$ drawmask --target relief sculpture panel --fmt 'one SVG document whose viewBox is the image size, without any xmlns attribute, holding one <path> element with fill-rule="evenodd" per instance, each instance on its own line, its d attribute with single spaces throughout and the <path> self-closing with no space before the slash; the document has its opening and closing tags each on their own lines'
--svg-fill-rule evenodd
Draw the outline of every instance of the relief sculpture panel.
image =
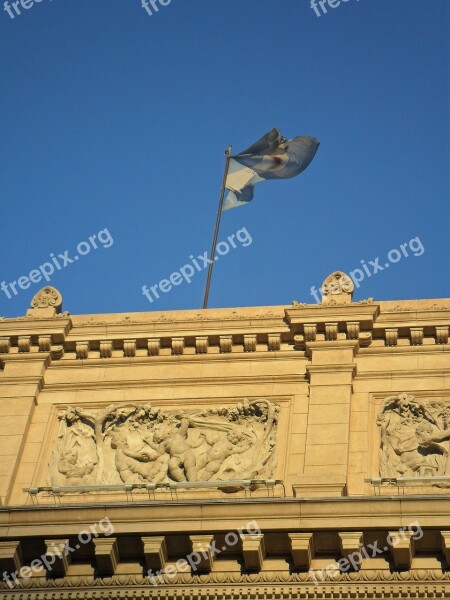
<svg viewBox="0 0 450 600">
<path fill-rule="evenodd" d="M 226 481 L 242 479 L 267 479 L 272 476 L 276 465 L 276 443 L 279 406 L 265 399 L 243 402 L 233 407 L 222 407 L 187 411 L 158 409 L 149 404 L 117 404 L 98 411 L 87 410 L 77 407 L 70 407 L 59 415 L 59 431 L 49 467 L 48 484 L 54 486 L 76 486 L 118 484 L 132 484 L 195 481 Z"/>
<path fill-rule="evenodd" d="M 408 477 L 415 477 L 450 476 L 450 403 L 431 401 L 426 402 L 406 393 L 386 398 L 382 403 L 377 422 L 381 432 L 381 451 L 380 476 L 385 478 Z"/>
</svg>

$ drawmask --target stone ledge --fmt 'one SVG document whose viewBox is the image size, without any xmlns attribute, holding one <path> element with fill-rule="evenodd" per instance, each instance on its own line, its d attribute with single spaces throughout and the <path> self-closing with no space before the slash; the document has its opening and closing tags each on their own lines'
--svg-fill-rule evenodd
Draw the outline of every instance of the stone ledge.
<svg viewBox="0 0 450 600">
<path fill-rule="evenodd" d="M 306 475 L 296 478 L 299 480 L 292 485 L 294 497 L 296 498 L 309 497 L 339 497 L 346 496 L 347 492 L 346 480 L 344 476 L 322 475 Z"/>
</svg>

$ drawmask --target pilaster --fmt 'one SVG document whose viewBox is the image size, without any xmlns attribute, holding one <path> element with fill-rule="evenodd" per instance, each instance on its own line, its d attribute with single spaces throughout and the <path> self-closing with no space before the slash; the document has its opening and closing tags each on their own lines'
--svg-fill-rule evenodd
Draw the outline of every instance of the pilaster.
<svg viewBox="0 0 450 600">
<path fill-rule="evenodd" d="M 35 352 L 9 355 L 5 362 L 5 368 L 0 374 L 0 453 L 2 460 L 0 467 L 0 497 L 2 505 L 6 503 L 10 492 L 13 480 L 20 469 L 25 470 L 27 463 L 20 463 L 21 452 L 33 415 L 39 393 L 42 388 L 44 375 L 47 368 L 51 361 L 49 353 Z"/>
<path fill-rule="evenodd" d="M 350 424 L 350 411 L 353 379 L 356 373 L 355 356 L 360 347 L 357 340 L 336 340 L 332 342 L 320 341 L 307 343 L 307 350 L 311 357 L 311 364 L 306 368 L 310 383 L 309 407 L 306 442 L 304 476 L 313 475 L 318 485 L 317 494 L 312 487 L 308 485 L 309 494 L 319 495 L 321 484 L 330 482 L 330 475 L 333 475 L 333 483 L 336 487 L 336 494 L 343 495 L 346 480 L 348 460 Z"/>
<path fill-rule="evenodd" d="M 349 454 L 350 419 L 353 382 L 356 375 L 356 356 L 360 348 L 371 345 L 373 327 L 381 308 L 371 300 L 352 303 L 353 283 L 343 272 L 336 272 L 326 279 L 322 288 L 322 304 L 317 306 L 296 306 L 286 311 L 286 320 L 294 337 L 296 349 L 304 351 L 310 362 L 306 369 L 309 385 L 309 401 L 305 451 L 303 472 L 298 474 L 293 485 L 295 497 L 314 496 L 341 496 L 347 494 L 346 489 Z"/>
<path fill-rule="evenodd" d="M 0 322 L 0 386 L 0 455 L 2 459 L 0 467 L 0 505 L 8 502 L 13 481 L 19 484 L 29 482 L 36 463 L 29 463 L 20 460 L 23 446 L 31 423 L 38 396 L 42 388 L 46 370 L 53 358 L 60 358 L 64 352 L 62 344 L 71 327 L 71 322 L 68 313 L 61 314 L 62 298 L 58 291 L 50 286 L 46 286 L 35 295 L 26 316 L 15 319 L 5 319 Z M 40 436 L 35 430 L 33 435 Z"/>
</svg>

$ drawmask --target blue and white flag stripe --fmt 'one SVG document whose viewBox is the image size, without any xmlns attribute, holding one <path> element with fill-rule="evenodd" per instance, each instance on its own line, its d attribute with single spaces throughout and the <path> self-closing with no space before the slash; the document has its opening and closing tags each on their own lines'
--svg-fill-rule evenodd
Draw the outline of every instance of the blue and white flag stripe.
<svg viewBox="0 0 450 600">
<path fill-rule="evenodd" d="M 314 138 L 307 136 L 300 136 L 290 140 L 282 137 L 279 130 L 274 128 L 251 147 L 230 159 L 229 170 L 226 182 L 226 187 L 229 191 L 223 205 L 223 211 L 246 204 L 252 200 L 254 195 L 254 184 L 270 179 L 285 179 L 294 177 L 306 169 L 313 159 L 319 146 L 319 142 Z"/>
</svg>

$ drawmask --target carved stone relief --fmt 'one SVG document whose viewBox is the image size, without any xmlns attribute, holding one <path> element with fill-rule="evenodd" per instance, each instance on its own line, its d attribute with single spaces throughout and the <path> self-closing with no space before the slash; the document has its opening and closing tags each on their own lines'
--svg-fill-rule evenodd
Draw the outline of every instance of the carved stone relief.
<svg viewBox="0 0 450 600">
<path fill-rule="evenodd" d="M 58 315 L 63 316 L 62 312 L 62 297 L 59 291 L 55 288 L 51 286 L 45 286 L 32 299 L 30 308 L 27 312 L 27 318 L 45 318 L 54 317 Z"/>
<path fill-rule="evenodd" d="M 225 481 L 241 479 L 266 479 L 271 477 L 276 465 L 275 451 L 279 406 L 265 399 L 240 403 L 233 407 L 222 407 L 190 411 L 163 411 L 150 405 L 129 403 L 109 406 L 103 411 L 89 412 L 77 407 L 70 407 L 59 416 L 60 422 L 58 437 L 49 466 L 49 484 L 53 486 L 82 486 L 96 484 L 128 484 L 194 481 Z"/>
<path fill-rule="evenodd" d="M 336 271 L 328 276 L 325 280 L 321 288 L 322 294 L 322 304 L 345 303 L 351 303 L 354 290 L 354 284 L 352 280 L 348 275 L 341 271 Z"/>
<path fill-rule="evenodd" d="M 53 457 L 53 466 L 52 481 L 54 485 L 61 485 L 74 486 L 82 484 L 86 485 L 95 483 L 95 477 L 98 465 L 98 459 L 96 449 L 96 441 L 93 416 L 79 408 L 69 408 L 64 414 L 59 416 L 60 424 L 57 442 Z"/>
<path fill-rule="evenodd" d="M 385 478 L 439 476 L 450 476 L 450 403 L 429 401 L 425 402 L 405 393 L 394 396 L 390 396 L 383 401 L 378 417 L 377 423 L 381 430 L 381 453 L 380 476 Z"/>
</svg>

